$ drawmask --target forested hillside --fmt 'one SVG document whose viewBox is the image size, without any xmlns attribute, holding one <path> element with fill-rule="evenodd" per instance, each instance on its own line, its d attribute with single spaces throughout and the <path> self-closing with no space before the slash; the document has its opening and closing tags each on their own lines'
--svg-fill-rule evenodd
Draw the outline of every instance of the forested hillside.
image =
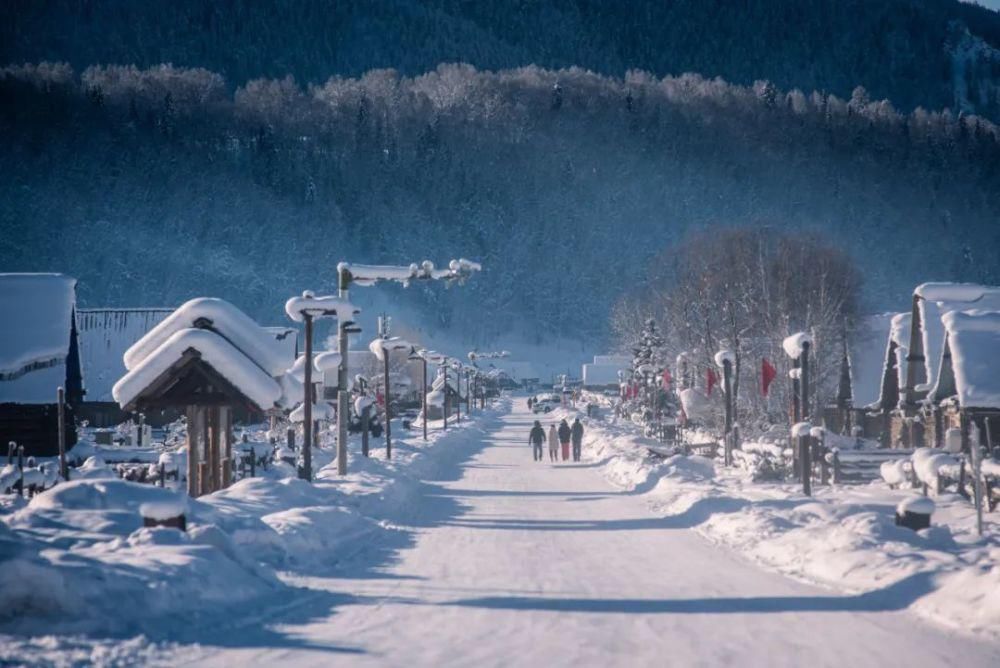
<svg viewBox="0 0 1000 668">
<path fill-rule="evenodd" d="M 845 98 L 858 85 L 908 111 L 916 107 L 961 109 L 1000 119 L 1000 58 L 993 47 L 1000 46 L 1000 14 L 954 0 L 633 0 L 498 0 L 487 2 L 460 0 L 225 0 L 173 0 L 169 2 L 134 2 L 130 0 L 6 0 L 0 25 L 0 64 L 64 60 L 79 69 L 96 64 L 134 64 L 142 68 L 163 63 L 217 70 L 234 86 L 261 76 L 281 78 L 289 74 L 304 83 L 323 83 L 331 75 L 357 76 L 373 68 L 392 67 L 407 75 L 418 75 L 444 62 L 466 62 L 484 70 L 534 65 L 551 68 L 576 66 L 620 77 L 633 68 L 663 76 L 694 72 L 746 85 L 767 78 L 783 89 L 823 90 Z"/>
<path fill-rule="evenodd" d="M 578 70 L 523 69 L 485 73 L 468 66 L 444 66 L 412 79 L 384 70 L 304 88 L 289 80 L 256 80 L 232 90 L 224 77 L 202 69 L 93 67 L 75 74 L 68 66 L 6 68 L 0 76 L 0 265 L 6 270 L 61 270 L 80 278 L 84 306 L 169 305 L 206 292 L 223 296 L 269 320 L 286 297 L 302 288 L 331 289 L 337 260 L 403 261 L 464 255 L 484 262 L 485 271 L 462 290 L 410 288 L 407 299 L 433 308 L 438 323 L 482 341 L 503 330 L 601 337 L 613 299 L 642 281 L 650 258 L 688 232 L 722 224 L 805 228 L 827 233 L 863 264 L 867 307 L 897 306 L 916 282 L 931 278 L 1000 281 L 1000 151 L 996 126 L 975 116 L 917 111 L 906 116 L 858 88 L 849 98 L 782 90 L 764 81 L 747 88 L 692 76 L 660 78 L 635 71 L 622 80 Z"/>
</svg>

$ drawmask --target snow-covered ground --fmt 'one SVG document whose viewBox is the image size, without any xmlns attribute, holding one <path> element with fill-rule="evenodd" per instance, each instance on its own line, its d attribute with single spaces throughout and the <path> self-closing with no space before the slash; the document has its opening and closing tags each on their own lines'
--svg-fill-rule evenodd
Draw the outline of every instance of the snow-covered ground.
<svg viewBox="0 0 1000 668">
<path fill-rule="evenodd" d="M 140 661 L 151 642 L 204 640 L 206 628 L 247 618 L 248 609 L 261 616 L 315 593 L 294 583 L 296 577 L 326 573 L 359 544 L 369 543 L 377 533 L 381 544 L 406 544 L 405 534 L 389 520 L 404 511 L 424 476 L 435 471 L 440 461 L 452 462 L 481 432 L 479 422 L 507 409 L 506 399 L 497 407 L 442 430 L 432 422 L 428 442 L 423 443 L 419 431 L 407 432 L 394 420 L 393 459 L 386 462 L 383 439 L 372 439 L 372 458 L 353 455 L 348 477 L 337 477 L 332 445 L 315 453 L 320 468 L 314 485 L 293 477 L 293 468 L 281 464 L 212 495 L 193 501 L 169 489 L 118 480 L 113 472 L 64 483 L 28 502 L 7 495 L 0 513 L 0 662 L 115 663 L 130 655 Z M 189 531 L 143 528 L 139 507 L 154 502 L 187 504 Z M 147 638 L 123 654 L 119 641 L 138 634 Z"/>
<path fill-rule="evenodd" d="M 617 486 L 641 494 L 657 514 L 666 516 L 674 525 L 691 527 L 703 536 L 765 566 L 801 580 L 861 595 L 888 591 L 912 611 L 957 630 L 1000 641 L 1000 514 L 986 514 L 982 539 L 976 533 L 975 510 L 968 500 L 952 493 L 935 497 L 936 508 L 930 529 L 916 532 L 894 525 L 894 512 L 899 501 L 919 495 L 917 490 L 892 490 L 881 480 L 862 485 L 824 486 L 814 484 L 812 497 L 803 496 L 799 485 L 753 482 L 746 471 L 725 468 L 706 458 L 678 456 L 666 459 L 649 457 L 645 445 L 651 441 L 639 435 L 637 427 L 626 422 L 594 422 L 586 437 L 587 449 L 606 477 Z"/>
<path fill-rule="evenodd" d="M 6 518 L 19 541 L 49 541 L 41 559 L 68 581 L 75 566 L 91 579 L 97 559 L 108 569 L 105 578 L 125 577 L 143 567 L 106 554 L 146 555 L 177 569 L 173 581 L 195 604 L 165 613 L 151 599 L 182 599 L 152 586 L 146 596 L 152 613 L 123 598 L 115 615 L 112 602 L 90 601 L 101 614 L 114 614 L 120 628 L 97 630 L 90 607 L 77 611 L 81 619 L 33 616 L 32 624 L 4 621 L 0 661 L 181 665 L 376 665 L 561 666 L 602 665 L 879 666 L 1000 665 L 1000 642 L 982 633 L 970 635 L 922 620 L 908 610 L 933 602 L 949 559 L 970 558 L 961 534 L 908 534 L 860 511 L 839 516 L 833 499 L 798 497 L 790 487 L 743 483 L 695 457 L 657 463 L 647 458 L 633 429 L 590 423 L 582 463 L 533 462 L 526 435 L 533 419 L 520 399 L 423 447 L 411 438 L 391 465 L 375 458 L 343 482 L 324 473 L 314 487 L 293 481 L 248 481 L 191 506 L 205 537 L 167 541 L 140 531 L 109 539 L 113 527 L 68 516 L 45 518 L 41 508 L 20 509 Z M 247 585 L 230 605 L 200 598 L 198 561 L 210 550 L 233 572 L 213 575 Z M 991 609 L 989 600 L 956 600 L 949 594 L 946 609 Z M 978 597 L 997 590 L 978 578 L 965 590 Z M 87 619 L 74 635 L 56 635 Z M 799 576 L 790 579 L 757 561 Z"/>
</svg>

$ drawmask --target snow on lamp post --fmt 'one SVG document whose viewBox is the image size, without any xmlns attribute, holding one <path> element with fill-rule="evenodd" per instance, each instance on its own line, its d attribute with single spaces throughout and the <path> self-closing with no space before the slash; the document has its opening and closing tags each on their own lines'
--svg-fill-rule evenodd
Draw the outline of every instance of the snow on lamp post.
<svg viewBox="0 0 1000 668">
<path fill-rule="evenodd" d="M 377 338 L 370 343 L 369 348 L 374 355 L 383 363 L 384 382 L 386 452 L 386 458 L 391 460 L 391 393 L 389 373 L 389 356 L 391 352 L 396 351 L 410 350 L 414 347 L 404 340 L 397 337 Z"/>
<path fill-rule="evenodd" d="M 782 344 L 785 353 L 797 363 L 798 379 L 798 383 L 801 389 L 801 421 L 796 422 L 792 430 L 792 436 L 797 439 L 799 459 L 799 470 L 803 487 L 803 494 L 811 495 L 811 475 L 812 471 L 811 458 L 809 412 L 809 350 L 812 343 L 812 338 L 808 333 L 799 332 L 785 338 Z"/>
<path fill-rule="evenodd" d="M 312 409 L 315 399 L 312 384 L 313 360 L 313 326 L 315 318 L 328 317 L 337 317 L 339 328 L 344 329 L 359 311 L 345 298 L 329 296 L 316 297 L 312 291 L 304 291 L 300 297 L 292 297 L 285 303 L 285 311 L 289 318 L 296 322 L 305 322 L 305 353 L 303 415 L 303 469 L 299 476 L 306 480 L 312 480 Z M 346 447 L 342 453 L 338 447 L 338 472 L 342 474 L 346 473 Z M 338 423 L 346 424 L 346 412 L 338 404 Z M 337 380 L 342 383 L 340 390 L 346 382 L 346 374 Z"/>
<path fill-rule="evenodd" d="M 419 265 L 415 263 L 405 266 L 370 265 L 342 262 L 337 265 L 339 297 L 345 300 L 349 297 L 350 285 L 369 286 L 386 281 L 398 282 L 406 286 L 413 280 L 441 280 L 462 284 L 476 272 L 481 271 L 481 264 L 464 259 L 452 259 L 446 269 L 437 269 L 432 262 L 425 260 Z M 348 398 L 346 388 L 348 368 L 348 332 L 345 326 L 340 325 L 338 329 L 338 351 L 342 357 L 342 364 L 338 376 L 340 387 L 338 394 L 338 411 L 347 410 Z M 346 459 L 348 433 L 346 423 L 338 423 L 338 463 L 341 455 Z"/>
<path fill-rule="evenodd" d="M 723 349 L 717 352 L 714 357 L 715 364 L 723 370 L 723 384 L 725 407 L 724 466 L 731 466 L 733 462 L 733 450 L 735 449 L 733 424 L 734 420 L 734 410 L 732 392 L 732 372 L 735 360 L 735 355 L 732 351 Z"/>
</svg>

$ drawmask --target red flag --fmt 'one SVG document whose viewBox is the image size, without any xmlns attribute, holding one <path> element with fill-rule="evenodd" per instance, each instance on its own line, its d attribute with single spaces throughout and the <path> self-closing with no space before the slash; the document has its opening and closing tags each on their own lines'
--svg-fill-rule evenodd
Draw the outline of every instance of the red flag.
<svg viewBox="0 0 1000 668">
<path fill-rule="evenodd" d="M 668 368 L 664 368 L 662 375 L 663 386 L 668 388 L 670 386 L 672 379 L 670 372 Z"/>
<path fill-rule="evenodd" d="M 775 368 L 766 358 L 762 358 L 761 372 L 762 386 L 762 393 L 765 397 L 768 395 L 770 383 L 775 379 L 777 372 Z"/>
<path fill-rule="evenodd" d="M 707 395 L 711 396 L 713 388 L 718 381 L 718 377 L 713 368 L 709 367 L 706 373 L 706 387 Z"/>
</svg>

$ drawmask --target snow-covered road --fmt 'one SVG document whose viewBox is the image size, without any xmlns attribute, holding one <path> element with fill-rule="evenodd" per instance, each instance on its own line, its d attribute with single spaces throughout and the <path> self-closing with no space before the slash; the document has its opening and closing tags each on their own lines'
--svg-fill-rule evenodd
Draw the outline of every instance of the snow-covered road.
<svg viewBox="0 0 1000 668">
<path fill-rule="evenodd" d="M 904 610 L 919 584 L 913 582 L 861 596 L 843 596 L 767 572 L 699 536 L 679 522 L 653 516 L 641 496 L 613 489 L 590 464 L 534 463 L 525 439 L 533 418 L 518 399 L 514 411 L 487 424 L 486 443 L 470 444 L 470 457 L 443 470 L 419 489 L 406 524 L 413 538 L 398 546 L 372 544 L 344 564 L 338 577 L 311 579 L 302 583 L 325 593 L 274 618 L 225 632 L 218 646 L 180 647 L 168 660 L 203 665 L 352 665 L 584 666 L 595 665 L 881 666 L 1000 665 L 1000 648 L 929 626 Z"/>
</svg>

